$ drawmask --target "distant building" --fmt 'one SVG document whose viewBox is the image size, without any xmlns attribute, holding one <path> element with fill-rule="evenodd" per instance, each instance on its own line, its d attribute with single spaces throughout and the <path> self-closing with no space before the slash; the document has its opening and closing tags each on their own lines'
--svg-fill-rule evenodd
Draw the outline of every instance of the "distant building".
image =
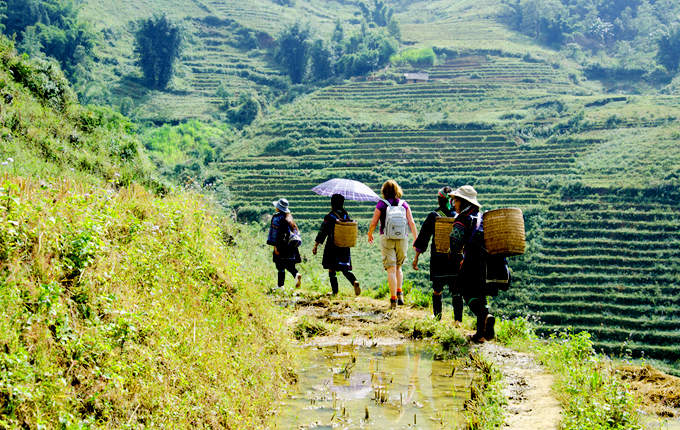
<svg viewBox="0 0 680 430">
<path fill-rule="evenodd" d="M 405 83 L 409 84 L 410 83 L 424 83 L 428 82 L 429 78 L 429 74 L 424 72 L 422 73 L 404 73 Z"/>
</svg>

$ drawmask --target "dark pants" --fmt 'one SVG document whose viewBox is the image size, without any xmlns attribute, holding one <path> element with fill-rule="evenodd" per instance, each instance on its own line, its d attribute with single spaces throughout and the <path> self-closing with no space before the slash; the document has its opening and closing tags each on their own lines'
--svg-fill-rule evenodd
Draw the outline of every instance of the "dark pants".
<svg viewBox="0 0 680 430">
<path fill-rule="evenodd" d="M 337 294 L 339 289 L 336 271 L 329 270 L 329 276 L 333 294 Z M 353 286 L 356 279 L 355 275 L 349 270 L 345 270 L 341 272 Z"/>
<path fill-rule="evenodd" d="M 294 278 L 298 272 L 295 266 L 296 264 L 294 260 L 281 260 L 276 262 L 276 266 L 278 273 L 278 286 L 283 287 L 285 283 L 285 271 L 288 270 Z"/>
<path fill-rule="evenodd" d="M 454 321 L 462 321 L 464 304 L 464 300 L 462 296 L 455 292 L 455 288 L 453 286 L 457 276 L 441 276 L 433 278 L 433 290 L 435 294 L 440 296 L 442 293 L 445 285 L 449 285 L 449 290 L 452 295 L 452 304 L 454 315 Z M 435 308 L 435 314 L 437 313 Z"/>
</svg>

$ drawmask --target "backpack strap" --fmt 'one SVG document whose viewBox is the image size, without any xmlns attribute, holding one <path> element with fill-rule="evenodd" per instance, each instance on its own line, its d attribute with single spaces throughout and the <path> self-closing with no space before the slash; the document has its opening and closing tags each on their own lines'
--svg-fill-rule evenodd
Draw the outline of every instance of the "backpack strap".
<svg viewBox="0 0 680 430">
<path fill-rule="evenodd" d="M 337 220 L 345 220 L 349 219 L 349 218 L 348 214 L 344 214 L 347 216 L 341 216 L 338 212 L 332 211 L 328 214 L 332 216 Z"/>
<path fill-rule="evenodd" d="M 439 217 L 447 217 L 447 216 L 444 212 L 439 209 L 433 212 Z"/>
</svg>

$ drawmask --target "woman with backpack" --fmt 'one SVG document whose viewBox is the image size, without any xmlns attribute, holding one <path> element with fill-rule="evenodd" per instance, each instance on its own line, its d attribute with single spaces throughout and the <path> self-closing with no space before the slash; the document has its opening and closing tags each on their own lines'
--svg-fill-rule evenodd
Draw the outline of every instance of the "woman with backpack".
<svg viewBox="0 0 680 430">
<path fill-rule="evenodd" d="M 268 237 L 267 244 L 274 247 L 273 256 L 273 261 L 276 265 L 278 273 L 278 281 L 277 285 L 279 289 L 284 288 L 285 278 L 285 271 L 287 270 L 292 274 L 296 281 L 296 288 L 301 287 L 301 275 L 294 266 L 302 261 L 296 243 L 291 243 L 291 236 L 298 232 L 297 226 L 292 216 L 287 199 L 282 198 L 277 201 L 271 203 L 276 207 L 276 212 L 272 218 Z"/>
<path fill-rule="evenodd" d="M 448 194 L 454 200 L 454 209 L 458 214 L 455 220 L 450 236 L 450 252 L 452 256 L 463 252 L 463 259 L 459 264 L 460 268 L 457 281 L 457 285 L 461 290 L 464 300 L 477 319 L 476 326 L 476 333 L 471 336 L 471 341 L 482 342 L 493 339 L 495 335 L 494 329 L 495 319 L 493 315 L 488 312 L 486 296 L 486 250 L 484 246 L 484 237 L 482 219 L 481 206 L 477 200 L 477 192 L 472 186 L 466 185 Z"/>
<path fill-rule="evenodd" d="M 357 296 L 361 294 L 361 290 L 360 285 L 352 271 L 351 255 L 349 247 L 339 247 L 335 245 L 334 238 L 335 225 L 338 220 L 349 220 L 350 218 L 346 210 L 343 208 L 345 199 L 341 194 L 333 194 L 331 197 L 331 212 L 325 216 L 318 232 L 312 252 L 316 256 L 319 243 L 322 244 L 327 237 L 328 239 L 324 249 L 322 264 L 323 268 L 329 270 L 329 275 L 332 295 L 337 295 L 339 291 L 338 286 L 337 271 L 342 272 L 345 277 L 354 286 L 354 291 Z"/>
<path fill-rule="evenodd" d="M 454 294 L 451 283 L 452 279 L 456 272 L 452 267 L 452 263 L 447 252 L 437 252 L 434 239 L 436 220 L 441 217 L 454 218 L 458 215 L 450 204 L 449 193 L 453 191 L 451 187 L 445 186 L 437 193 L 438 207 L 428 215 L 422 225 L 418 236 L 414 243 L 415 255 L 412 265 L 414 270 L 419 270 L 418 263 L 420 254 L 426 251 L 431 237 L 432 238 L 430 264 L 430 277 L 433 287 L 433 311 L 435 319 L 441 319 L 442 307 L 442 293 L 445 285 L 449 283 L 449 288 L 452 294 L 452 303 L 454 311 L 454 320 L 457 325 L 461 325 L 464 303 L 462 297 L 458 294 Z"/>
<path fill-rule="evenodd" d="M 386 180 L 381 189 L 383 199 L 378 202 L 368 230 L 368 241 L 371 245 L 374 241 L 373 232 L 380 221 L 380 247 L 383 266 L 387 272 L 388 283 L 390 292 L 390 308 L 395 309 L 399 305 L 404 305 L 402 292 L 403 278 L 402 265 L 406 258 L 407 248 L 407 232 L 409 228 L 414 238 L 418 235 L 411 211 L 406 201 L 400 199 L 403 194 L 401 187 L 393 180 Z"/>
</svg>

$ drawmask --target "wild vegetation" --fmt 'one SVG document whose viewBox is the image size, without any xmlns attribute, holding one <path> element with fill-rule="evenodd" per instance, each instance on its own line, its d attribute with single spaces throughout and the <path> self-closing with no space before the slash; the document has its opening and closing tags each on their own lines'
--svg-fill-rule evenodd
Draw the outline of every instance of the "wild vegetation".
<svg viewBox="0 0 680 430">
<path fill-rule="evenodd" d="M 235 244 L 241 236 L 238 226 L 216 215 L 216 207 L 195 194 L 171 192 L 170 187 L 156 180 L 127 119 L 105 108 L 89 109 L 76 104 L 60 70 L 44 60 L 31 61 L 15 53 L 7 39 L 2 39 L 0 74 L 0 132 L 2 136 L 0 175 L 0 345 L 0 366 L 3 376 L 0 386 L 0 424 L 7 428 L 56 428 L 197 427 L 252 428 L 265 426 L 271 405 L 295 377 L 287 343 L 288 333 L 278 322 L 277 310 L 268 305 L 259 287 L 263 282 L 242 248 Z"/>
<path fill-rule="evenodd" d="M 310 188 L 332 177 L 356 178 L 377 190 L 386 178 L 398 180 L 419 224 L 433 207 L 440 186 L 474 184 L 485 210 L 518 205 L 526 215 L 527 253 L 510 261 L 515 281 L 510 291 L 491 299 L 494 313 L 510 318 L 538 315 L 542 323 L 530 328 L 568 350 L 532 348 L 550 366 L 550 354 L 564 358 L 552 368 L 574 379 L 560 382 L 576 429 L 586 420 L 602 420 L 635 427 L 631 399 L 599 353 L 630 358 L 659 358 L 667 370 L 678 373 L 679 228 L 680 151 L 677 4 L 670 1 L 640 2 L 449 0 L 384 2 L 196 0 L 192 2 L 88 0 L 79 7 L 67 0 L 7 1 L 0 4 L 0 27 L 17 42 L 0 39 L 0 156 L 2 164 L 2 280 L 6 290 L 5 361 L 17 379 L 5 387 L 7 426 L 37 426 L 62 418 L 70 423 L 135 422 L 150 425 L 159 407 L 154 397 L 135 398 L 131 393 L 143 385 L 171 405 L 167 412 L 187 418 L 183 425 L 243 426 L 229 412 L 258 424 L 289 378 L 287 336 L 260 291 L 273 280 L 259 268 L 271 264 L 269 251 L 262 248 L 273 199 L 287 197 L 304 234 L 302 270 L 312 291 L 325 292 L 326 275 L 310 252 L 312 237 L 330 203 Z M 378 297 L 386 291 L 377 249 L 361 238 L 354 254 L 357 274 L 367 295 Z M 144 71 L 143 45 L 160 34 L 154 30 L 144 39 L 138 23 L 170 22 L 171 44 L 164 68 Z M 225 385 L 215 388 L 240 404 L 200 405 L 214 377 L 231 372 L 239 382 L 264 387 L 247 399 Z M 415 305 L 429 306 L 428 262 L 416 273 L 406 265 L 407 288 Z M 348 201 L 347 208 L 365 233 L 374 205 Z M 594 416 L 588 398 L 612 400 L 612 415 Z M 428 72 L 429 83 L 403 84 L 404 72 Z M 210 196 L 213 206 L 176 191 L 183 188 Z M 247 346 L 221 334 L 232 330 L 247 333 Z M 249 226 L 215 221 L 215 207 L 227 218 Z M 271 362 L 256 369 L 261 350 L 271 354 Z M 100 388 L 110 397 L 90 398 Z M 137 366 L 119 366 L 112 356 Z M 179 26 L 185 43 L 179 49 Z"/>
</svg>

